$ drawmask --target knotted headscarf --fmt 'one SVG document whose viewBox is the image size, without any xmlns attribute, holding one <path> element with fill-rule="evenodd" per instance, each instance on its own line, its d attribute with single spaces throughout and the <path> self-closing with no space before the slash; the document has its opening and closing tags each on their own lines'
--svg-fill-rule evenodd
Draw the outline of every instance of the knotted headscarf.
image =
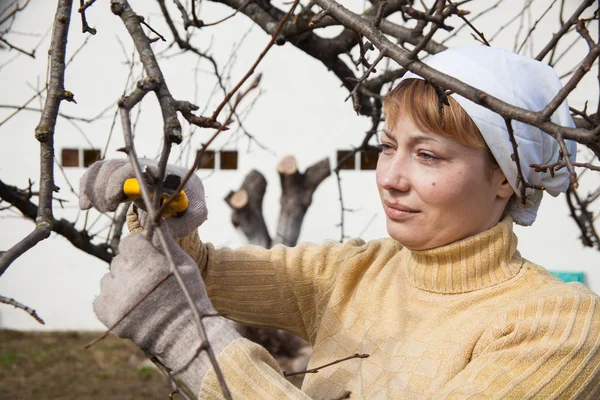
<svg viewBox="0 0 600 400">
<path fill-rule="evenodd" d="M 453 48 L 429 57 L 424 60 L 427 65 L 439 71 L 456 78 L 463 82 L 505 102 L 532 111 L 541 111 L 552 100 L 562 87 L 558 77 L 552 67 L 537 61 L 502 49 L 480 46 L 470 46 Z M 534 222 L 544 192 L 534 189 L 526 188 L 526 204 L 522 205 L 521 191 L 517 186 L 517 165 L 512 158 L 513 150 L 504 118 L 498 114 L 455 93 L 450 95 L 462 106 L 478 127 L 486 143 L 518 197 L 515 201 L 510 202 L 506 212 L 518 224 L 528 226 Z M 517 144 L 521 167 L 524 179 L 530 184 L 543 186 L 547 192 L 554 196 L 566 191 L 569 185 L 569 174 L 566 168 L 555 172 L 554 177 L 548 172 L 536 172 L 529 164 L 549 164 L 557 161 L 560 149 L 558 143 L 555 139 L 538 128 L 513 120 L 512 125 Z M 551 121 L 564 127 L 574 127 L 566 99 L 551 117 Z M 572 141 L 565 141 L 571 160 L 575 161 L 576 143 Z M 422 78 L 408 71 L 402 79 Z"/>
</svg>

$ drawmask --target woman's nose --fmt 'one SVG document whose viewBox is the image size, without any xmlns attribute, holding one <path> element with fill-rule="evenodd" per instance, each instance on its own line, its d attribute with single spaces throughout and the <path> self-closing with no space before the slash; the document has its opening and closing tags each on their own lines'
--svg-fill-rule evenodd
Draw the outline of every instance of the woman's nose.
<svg viewBox="0 0 600 400">
<path fill-rule="evenodd" d="M 406 192 L 411 188 L 409 176 L 410 176 L 410 168 L 398 158 L 395 160 L 390 160 L 387 162 L 381 163 L 381 171 L 379 163 L 378 164 L 377 178 L 381 187 L 389 191 L 395 191 Z"/>
</svg>

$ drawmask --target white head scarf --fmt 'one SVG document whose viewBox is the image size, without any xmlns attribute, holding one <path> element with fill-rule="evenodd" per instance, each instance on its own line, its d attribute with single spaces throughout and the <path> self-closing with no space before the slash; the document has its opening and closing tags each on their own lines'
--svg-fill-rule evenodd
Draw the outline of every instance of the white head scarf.
<svg viewBox="0 0 600 400">
<path fill-rule="evenodd" d="M 507 103 L 533 111 L 540 111 L 553 99 L 562 86 L 553 68 L 535 60 L 501 49 L 484 46 L 455 47 L 424 59 L 427 65 L 439 71 L 456 78 Z M 566 191 L 569 185 L 569 174 L 566 168 L 556 171 L 553 178 L 549 173 L 536 172 L 529 164 L 547 164 L 557 161 L 560 149 L 556 140 L 538 128 L 513 120 L 512 125 L 516 141 L 523 175 L 528 183 L 542 186 L 553 196 Z M 504 117 L 457 94 L 450 95 L 462 106 L 478 127 L 485 141 L 518 197 L 522 192 L 517 187 L 517 166 L 511 157 L 513 151 Z M 528 226 L 534 222 L 543 195 L 542 191 L 528 188 L 526 192 L 527 203 L 523 206 L 520 199 L 510 203 L 507 212 L 517 224 Z M 551 122 L 568 127 L 574 127 L 566 99 L 551 117 Z M 571 160 L 575 162 L 576 143 L 571 141 L 565 141 Z M 402 79 L 422 78 L 408 71 Z"/>
</svg>

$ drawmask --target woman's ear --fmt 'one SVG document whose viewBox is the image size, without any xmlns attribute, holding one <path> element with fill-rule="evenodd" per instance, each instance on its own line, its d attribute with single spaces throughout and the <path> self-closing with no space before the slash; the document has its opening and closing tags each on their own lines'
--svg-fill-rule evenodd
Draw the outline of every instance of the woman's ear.
<svg viewBox="0 0 600 400">
<path fill-rule="evenodd" d="M 508 199 L 515 193 L 512 187 L 505 176 L 503 172 L 499 167 L 494 172 L 494 179 L 492 181 L 496 183 L 497 192 L 497 196 L 502 199 Z"/>
<path fill-rule="evenodd" d="M 499 189 L 498 196 L 504 199 L 509 198 L 514 194 L 514 190 L 505 177 Z"/>
</svg>

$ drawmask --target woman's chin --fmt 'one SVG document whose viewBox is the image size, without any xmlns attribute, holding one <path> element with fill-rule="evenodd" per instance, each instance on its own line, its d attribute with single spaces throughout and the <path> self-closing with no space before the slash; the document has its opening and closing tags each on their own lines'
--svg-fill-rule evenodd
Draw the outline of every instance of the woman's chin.
<svg viewBox="0 0 600 400">
<path fill-rule="evenodd" d="M 404 223 L 399 223 L 398 221 L 390 220 L 388 217 L 387 222 L 387 229 L 389 236 L 400 243 L 404 247 L 411 250 L 419 250 L 425 248 L 428 241 L 427 238 L 422 237 L 423 231 L 417 227 L 410 226 L 410 224 Z"/>
</svg>

